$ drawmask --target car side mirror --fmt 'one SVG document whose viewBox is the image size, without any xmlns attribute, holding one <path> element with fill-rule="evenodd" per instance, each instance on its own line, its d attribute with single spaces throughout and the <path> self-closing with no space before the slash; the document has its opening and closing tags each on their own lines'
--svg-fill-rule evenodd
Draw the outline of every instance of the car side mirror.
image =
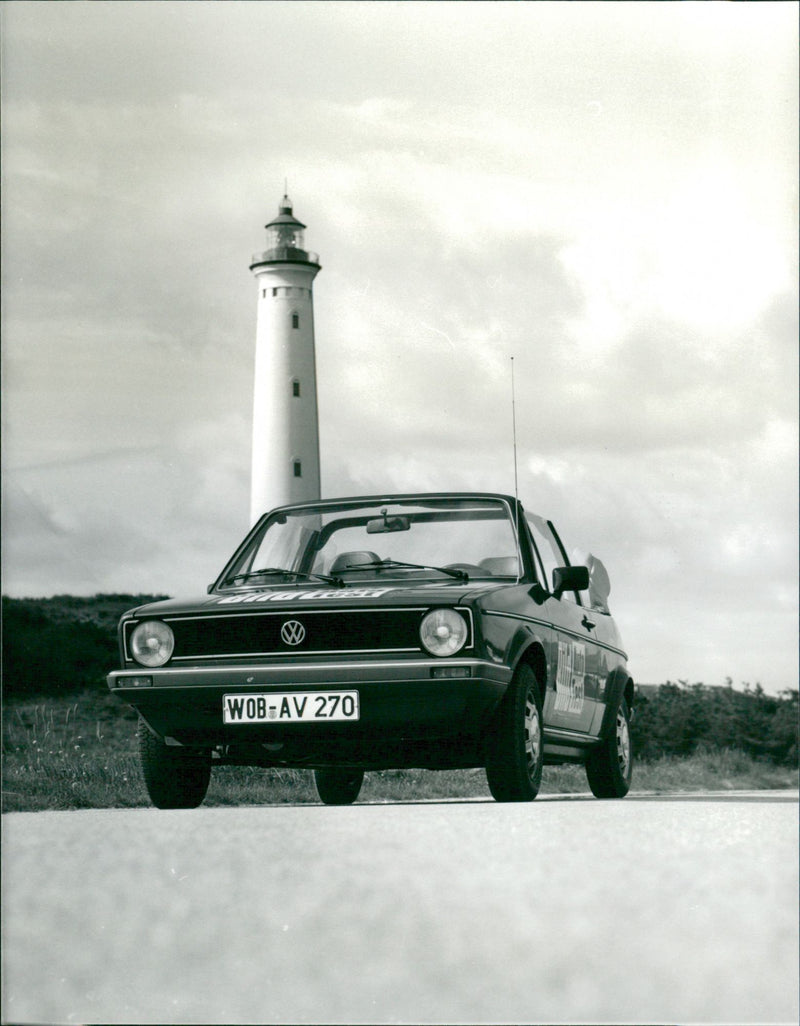
<svg viewBox="0 0 800 1026">
<path fill-rule="evenodd" d="M 585 591 L 589 586 L 589 568 L 584 566 L 557 567 L 553 572 L 553 596 L 559 600 L 565 591 Z"/>
</svg>

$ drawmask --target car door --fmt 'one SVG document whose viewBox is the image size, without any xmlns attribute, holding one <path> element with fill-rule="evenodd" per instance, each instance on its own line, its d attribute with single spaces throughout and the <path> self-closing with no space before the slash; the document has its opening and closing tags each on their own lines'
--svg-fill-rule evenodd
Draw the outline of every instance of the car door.
<svg viewBox="0 0 800 1026">
<path fill-rule="evenodd" d="M 583 606 L 578 592 L 564 592 L 560 597 L 550 596 L 544 604 L 544 611 L 553 628 L 551 650 L 548 654 L 548 676 L 544 712 L 545 726 L 590 734 L 605 679 L 606 670 L 602 650 L 597 643 L 598 618 Z M 526 518 L 548 589 L 552 591 L 554 569 L 570 564 L 552 523 L 526 511 Z"/>
<path fill-rule="evenodd" d="M 591 733 L 598 734 L 601 728 L 606 702 L 610 700 L 608 685 L 617 669 L 625 667 L 625 656 L 620 647 L 621 642 L 614 622 L 609 614 L 595 609 L 589 609 L 586 614 L 589 619 L 596 624 L 593 632 L 595 636 L 595 647 L 597 652 L 598 668 L 595 696 L 595 714 L 591 729 Z"/>
</svg>

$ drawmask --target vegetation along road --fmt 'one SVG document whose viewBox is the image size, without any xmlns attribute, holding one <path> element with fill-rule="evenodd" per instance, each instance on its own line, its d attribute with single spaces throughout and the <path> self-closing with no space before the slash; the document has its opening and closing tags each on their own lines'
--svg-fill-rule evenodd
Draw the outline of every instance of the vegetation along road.
<svg viewBox="0 0 800 1026">
<path fill-rule="evenodd" d="M 369 803 L 346 807 L 288 805 L 167 812 L 121 809 L 7 814 L 4 818 L 4 1021 L 64 1023 L 455 1023 L 695 1022 L 782 1023 L 798 1021 L 798 815 L 797 792 L 750 793 L 633 796 L 619 802 L 546 795 L 530 805 L 499 805 L 487 800 Z"/>
</svg>

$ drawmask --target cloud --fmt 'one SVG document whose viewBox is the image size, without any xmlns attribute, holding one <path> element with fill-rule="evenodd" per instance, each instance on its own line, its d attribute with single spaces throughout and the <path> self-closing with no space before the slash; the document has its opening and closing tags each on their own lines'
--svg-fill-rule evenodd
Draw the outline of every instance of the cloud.
<svg viewBox="0 0 800 1026">
<path fill-rule="evenodd" d="M 249 419 L 237 414 L 180 429 L 170 443 L 151 448 L 90 453 L 77 460 L 5 471 L 4 480 L 3 566 L 5 582 L 13 581 L 12 594 L 44 595 L 67 590 L 79 595 L 105 591 L 198 593 L 219 571 L 248 528 L 247 511 L 249 484 Z"/>
</svg>

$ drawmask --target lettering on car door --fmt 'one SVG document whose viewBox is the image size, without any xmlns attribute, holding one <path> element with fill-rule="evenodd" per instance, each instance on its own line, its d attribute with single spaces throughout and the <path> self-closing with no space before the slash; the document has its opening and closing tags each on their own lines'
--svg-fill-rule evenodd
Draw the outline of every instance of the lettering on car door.
<svg viewBox="0 0 800 1026">
<path fill-rule="evenodd" d="M 558 658 L 556 678 L 556 694 L 553 712 L 580 717 L 583 711 L 585 699 L 586 653 L 584 644 L 577 642 L 558 640 Z"/>
</svg>

